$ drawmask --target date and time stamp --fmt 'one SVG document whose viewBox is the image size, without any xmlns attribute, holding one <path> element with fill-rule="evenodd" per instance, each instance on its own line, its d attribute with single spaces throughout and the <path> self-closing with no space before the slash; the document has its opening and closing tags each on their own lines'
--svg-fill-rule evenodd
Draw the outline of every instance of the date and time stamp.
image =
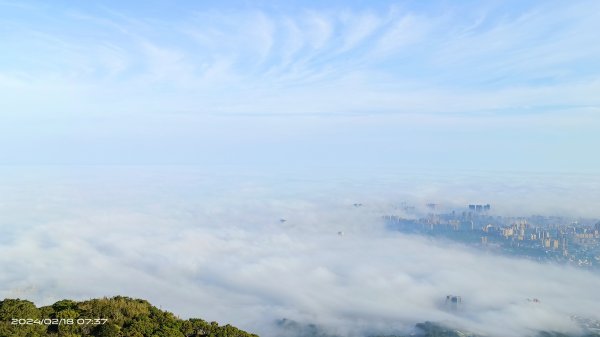
<svg viewBox="0 0 600 337">
<path fill-rule="evenodd" d="M 11 318 L 11 325 L 102 325 L 107 323 L 109 319 L 103 318 L 42 318 L 38 319 L 28 318 Z"/>
</svg>

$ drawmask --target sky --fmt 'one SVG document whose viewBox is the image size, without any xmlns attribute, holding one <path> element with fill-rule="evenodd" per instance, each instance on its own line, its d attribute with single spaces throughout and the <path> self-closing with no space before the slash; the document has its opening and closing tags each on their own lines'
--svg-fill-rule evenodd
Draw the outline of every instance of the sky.
<svg viewBox="0 0 600 337">
<path fill-rule="evenodd" d="M 558 1 L 397 1 L 274 2 L 270 1 L 159 1 L 129 2 L 25 1 L 1 0 L 0 5 L 0 140 L 1 164 L 14 165 L 67 164 L 178 164 L 286 167 L 391 167 L 569 172 L 593 172 L 600 164 L 596 151 L 600 121 L 600 44 L 598 40 L 600 5 L 595 1 L 562 2 Z"/>
</svg>

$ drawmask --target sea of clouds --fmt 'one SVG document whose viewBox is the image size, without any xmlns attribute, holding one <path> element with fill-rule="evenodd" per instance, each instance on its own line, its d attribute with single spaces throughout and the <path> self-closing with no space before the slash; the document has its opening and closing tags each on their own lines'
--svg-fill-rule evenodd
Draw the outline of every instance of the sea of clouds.
<svg viewBox="0 0 600 337">
<path fill-rule="evenodd" d="M 402 214 L 402 205 L 414 205 L 418 211 L 428 202 L 435 202 L 448 209 L 476 202 L 491 203 L 494 214 L 521 215 L 542 214 L 600 218 L 600 177 L 588 175 L 474 172 L 369 172 L 336 170 L 239 173 L 234 169 L 213 169 L 194 167 L 13 167 L 0 169 L 0 298 L 25 298 L 43 306 L 64 298 L 81 299 L 119 295 L 142 298 L 181 317 L 196 317 L 228 323 L 267 337 L 285 334 L 274 323 L 283 317 L 304 324 L 316 324 L 328 333 L 351 336 L 405 332 L 424 320 L 434 321 L 492 336 L 532 336 L 536 330 L 579 331 L 570 315 L 600 319 L 600 274 L 567 267 L 493 255 L 464 246 L 388 230 L 380 217 L 385 214 Z M 448 294 L 461 295 L 463 303 L 459 311 L 448 310 L 444 303 Z M 529 302 L 536 297 L 541 303 Z"/>
</svg>

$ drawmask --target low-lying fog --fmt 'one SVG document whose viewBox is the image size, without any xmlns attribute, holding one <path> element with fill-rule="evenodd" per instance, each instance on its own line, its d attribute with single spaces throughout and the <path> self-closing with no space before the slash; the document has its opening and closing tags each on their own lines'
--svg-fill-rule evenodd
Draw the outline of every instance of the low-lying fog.
<svg viewBox="0 0 600 337">
<path fill-rule="evenodd" d="M 480 173 L 437 173 L 433 172 L 372 174 L 361 172 L 328 172 L 315 179 L 315 174 L 237 174 L 223 170 L 216 174 L 207 169 L 178 167 L 149 168 L 145 167 L 56 167 L 52 168 L 2 168 L 0 186 L 0 297 L 20 297 L 45 306 L 63 298 L 80 299 L 119 295 L 145 299 L 184 318 L 195 317 L 226 323 L 269 337 L 281 334 L 273 322 L 282 318 L 319 325 L 329 332 L 342 335 L 388 334 L 404 331 L 420 321 L 434 321 L 494 336 L 524 336 L 535 330 L 578 331 L 569 316 L 573 314 L 600 319 L 600 274 L 569 268 L 495 256 L 470 248 L 388 230 L 381 221 L 381 214 L 398 213 L 397 206 L 404 202 L 419 208 L 431 201 L 446 207 L 463 207 L 469 203 L 490 203 L 495 215 L 528 215 L 535 214 L 600 217 L 600 178 L 596 176 Z M 448 310 L 443 303 L 448 294 L 461 295 L 463 303 L 459 311 Z M 528 302 L 528 298 L 540 298 L 540 303 Z"/>
</svg>

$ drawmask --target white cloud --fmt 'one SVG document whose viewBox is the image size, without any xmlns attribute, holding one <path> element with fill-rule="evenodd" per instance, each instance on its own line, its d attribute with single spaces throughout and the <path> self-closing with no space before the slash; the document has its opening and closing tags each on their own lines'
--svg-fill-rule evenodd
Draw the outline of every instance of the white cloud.
<svg viewBox="0 0 600 337">
<path fill-rule="evenodd" d="M 314 50 L 324 49 L 334 33 L 334 24 L 328 15 L 319 13 L 314 11 L 308 11 L 305 15 L 303 24 L 307 30 L 308 42 Z"/>
<path fill-rule="evenodd" d="M 468 176 L 462 181 L 422 173 L 418 176 L 374 180 L 320 179 L 295 176 L 260 178 L 193 168 L 117 168 L 99 167 L 85 169 L 5 170 L 2 184 L 12 192 L 3 194 L 0 203 L 2 238 L 0 245 L 0 265 L 5 272 L 0 277 L 0 296 L 20 296 L 44 305 L 66 297 L 79 299 L 116 294 L 145 298 L 183 317 L 192 316 L 233 324 L 269 336 L 277 334 L 272 321 L 283 317 L 305 323 L 315 323 L 340 334 L 389 333 L 429 319 L 496 336 L 520 336 L 537 329 L 564 331 L 577 330 L 569 315 L 597 316 L 598 295 L 592 291 L 600 281 L 598 274 L 526 261 L 488 255 L 463 247 L 384 230 L 378 216 L 405 197 L 419 202 L 432 199 L 452 201 L 462 194 L 465 201 L 478 193 L 467 186 L 480 186 L 479 195 L 496 190 L 494 204 L 529 203 L 529 211 L 554 206 L 563 200 L 547 198 L 549 184 L 557 184 L 553 177 L 540 178 L 540 186 L 530 179 L 519 199 L 515 201 L 511 176 L 497 176 L 497 181 L 485 183 L 487 177 Z M 578 184 L 567 184 L 561 197 L 569 199 L 571 193 L 586 194 L 590 200 L 598 195 L 598 184 L 590 186 L 590 178 L 563 177 L 562 182 L 582 181 Z M 461 294 L 465 306 L 457 313 L 443 308 L 446 294 Z M 356 200 L 365 203 L 361 209 L 351 206 Z M 540 298 L 541 304 L 529 303 L 526 298 Z"/>
<path fill-rule="evenodd" d="M 4 94 L 22 112 L 41 110 L 48 95 L 36 82 L 68 82 L 84 90 L 89 106 L 53 105 L 56 110 L 74 111 L 85 116 L 97 107 L 106 112 L 123 111 L 122 100 L 105 98 L 120 96 L 127 98 L 128 106 L 143 115 L 149 109 L 169 113 L 173 110 L 279 114 L 294 113 L 433 113 L 442 115 L 448 113 L 472 114 L 484 110 L 520 109 L 532 107 L 544 112 L 548 105 L 597 106 L 597 74 L 593 71 L 582 72 L 579 68 L 595 69 L 593 56 L 599 52 L 593 41 L 596 21 L 591 19 L 585 6 L 565 6 L 554 9 L 527 8 L 519 15 L 506 16 L 497 8 L 458 8 L 444 15 L 407 9 L 360 10 L 348 9 L 338 14 L 331 10 L 300 10 L 295 13 L 275 13 L 265 10 L 231 11 L 205 10 L 177 21 L 131 17 L 107 10 L 100 15 L 69 11 L 65 18 L 67 23 L 80 25 L 96 38 L 86 41 L 64 29 L 51 32 L 43 26 L 13 27 L 14 33 L 7 43 L 25 42 L 12 53 L 25 53 L 32 48 L 47 56 L 46 63 L 15 63 L 8 69 L 0 69 L 3 78 L 14 78 L 15 72 L 32 79 L 30 86 L 19 87 L 17 94 Z M 474 20 L 461 19 L 461 10 L 466 10 L 474 16 Z M 16 97 L 33 96 L 40 97 L 39 104 Z M 150 79 L 158 85 L 147 85 Z"/>
<path fill-rule="evenodd" d="M 368 41 L 370 36 L 381 26 L 381 18 L 372 13 L 362 13 L 357 16 L 350 14 L 342 17 L 343 21 L 347 27 L 343 39 L 344 41 L 342 46 L 340 52 L 344 52 L 353 49 L 363 43 Z"/>
<path fill-rule="evenodd" d="M 397 52 L 411 44 L 422 40 L 427 32 L 428 29 L 427 24 L 428 19 L 410 14 L 407 14 L 395 19 L 389 26 L 387 30 L 378 40 L 378 47 L 375 52 L 376 55 L 382 54 L 389 57 L 389 54 Z M 404 52 L 409 51 L 405 49 Z"/>
</svg>

